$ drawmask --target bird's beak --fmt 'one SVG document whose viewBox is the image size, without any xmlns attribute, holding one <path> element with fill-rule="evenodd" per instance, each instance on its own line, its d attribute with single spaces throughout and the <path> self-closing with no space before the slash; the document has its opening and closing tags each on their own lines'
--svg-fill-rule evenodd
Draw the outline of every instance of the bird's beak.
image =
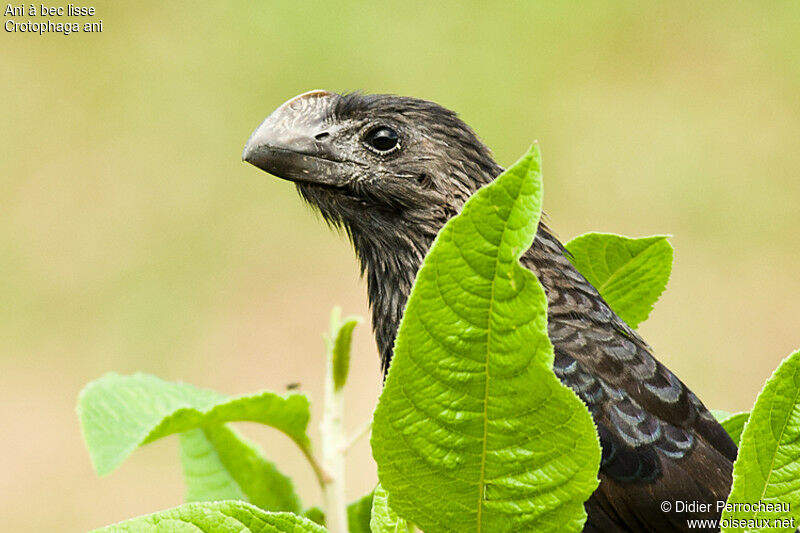
<svg viewBox="0 0 800 533">
<path fill-rule="evenodd" d="M 321 90 L 302 93 L 286 102 L 269 115 L 251 135 L 243 151 L 243 160 L 275 176 L 300 183 L 313 183 L 339 187 L 346 182 L 346 174 L 342 168 L 346 163 L 341 155 L 337 153 L 332 142 L 335 126 L 330 122 L 331 109 L 339 95 Z"/>
</svg>

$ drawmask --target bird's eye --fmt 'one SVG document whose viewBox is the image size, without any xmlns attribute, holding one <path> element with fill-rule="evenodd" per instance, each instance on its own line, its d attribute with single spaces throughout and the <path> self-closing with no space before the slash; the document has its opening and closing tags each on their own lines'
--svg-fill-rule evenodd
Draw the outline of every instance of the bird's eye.
<svg viewBox="0 0 800 533">
<path fill-rule="evenodd" d="M 380 153 L 388 153 L 396 150 L 399 146 L 399 138 L 397 132 L 388 127 L 383 126 L 372 129 L 365 136 L 365 143 L 372 149 Z"/>
</svg>

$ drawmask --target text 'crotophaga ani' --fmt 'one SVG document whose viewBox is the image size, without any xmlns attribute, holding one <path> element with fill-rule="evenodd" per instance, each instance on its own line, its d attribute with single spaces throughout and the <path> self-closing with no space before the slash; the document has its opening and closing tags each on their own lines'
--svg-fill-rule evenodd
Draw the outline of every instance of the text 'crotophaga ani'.
<svg viewBox="0 0 800 533">
<path fill-rule="evenodd" d="M 438 230 L 460 209 L 471 194 L 503 172 L 481 141 L 454 113 L 428 101 L 390 95 L 337 94 L 318 90 L 297 96 L 276 109 L 251 136 L 242 155 L 246 161 L 278 177 L 294 181 L 302 197 L 318 209 L 328 222 L 345 230 L 352 241 L 367 279 L 373 326 L 385 370 L 391 358 L 393 342 L 415 275 Z M 574 390 L 588 406 L 596 423 L 603 452 L 599 487 L 585 505 L 589 516 L 584 531 L 687 531 L 687 518 L 717 518 L 719 514 L 662 513 L 660 502 L 680 500 L 713 503 L 728 497 L 736 446 L 696 396 L 679 379 L 653 357 L 649 345 L 610 309 L 598 292 L 567 260 L 563 246 L 542 222 L 532 247 L 521 257 L 521 263 L 537 275 L 548 296 L 548 332 L 555 351 L 554 371 L 562 382 Z"/>
</svg>

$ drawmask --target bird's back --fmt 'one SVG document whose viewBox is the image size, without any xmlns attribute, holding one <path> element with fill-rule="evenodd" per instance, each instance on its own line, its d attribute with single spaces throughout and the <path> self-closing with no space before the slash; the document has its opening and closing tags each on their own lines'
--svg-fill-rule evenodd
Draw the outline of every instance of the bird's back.
<svg viewBox="0 0 800 533">
<path fill-rule="evenodd" d="M 555 352 L 554 370 L 561 381 L 575 391 L 588 406 L 597 426 L 603 450 L 600 474 L 600 487 L 587 503 L 588 519 L 585 531 L 688 531 L 687 519 L 716 518 L 717 500 L 725 500 L 730 489 L 733 463 L 737 450 L 732 440 L 695 395 L 673 374 L 652 356 L 650 347 L 620 318 L 613 312 L 597 291 L 570 263 L 560 242 L 542 224 L 533 247 L 521 259 L 522 264 L 533 271 L 544 286 L 548 299 L 548 330 Z M 662 511 L 662 502 L 676 500 L 707 503 L 709 512 L 679 513 Z"/>
</svg>

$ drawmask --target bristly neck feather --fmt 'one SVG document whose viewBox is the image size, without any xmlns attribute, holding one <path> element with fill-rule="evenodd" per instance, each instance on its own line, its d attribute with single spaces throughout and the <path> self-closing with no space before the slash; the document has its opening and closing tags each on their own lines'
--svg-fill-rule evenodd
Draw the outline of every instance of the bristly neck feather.
<svg viewBox="0 0 800 533">
<path fill-rule="evenodd" d="M 351 228 L 351 238 L 360 262 L 362 273 L 367 279 L 368 293 L 372 316 L 372 323 L 380 355 L 382 371 L 386 371 L 392 356 L 395 337 L 416 275 L 440 225 L 407 222 L 413 226 L 400 225 L 391 232 L 364 231 L 360 228 Z M 413 227 L 416 231 L 407 231 L 408 227 Z"/>
</svg>

